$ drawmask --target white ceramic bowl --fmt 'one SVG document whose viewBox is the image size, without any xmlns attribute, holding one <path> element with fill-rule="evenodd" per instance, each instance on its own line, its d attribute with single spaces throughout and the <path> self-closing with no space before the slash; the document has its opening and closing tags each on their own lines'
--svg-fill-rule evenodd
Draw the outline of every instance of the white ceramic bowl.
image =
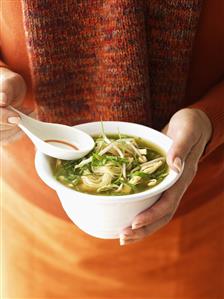
<svg viewBox="0 0 224 299">
<path fill-rule="evenodd" d="M 87 194 L 75 191 L 65 186 L 56 180 L 53 175 L 51 165 L 52 158 L 37 151 L 35 159 L 35 166 L 39 176 L 45 183 L 56 191 L 63 207 L 65 211 L 72 221 L 82 230 L 91 235 L 99 238 L 112 239 L 118 238 L 120 232 L 131 224 L 136 215 L 153 205 L 159 198 L 164 191 L 172 186 L 178 179 L 181 175 L 170 169 L 167 177 L 159 184 L 153 188 L 140 193 L 120 196 L 99 196 Z M 172 140 L 165 135 L 151 128 L 134 123 L 110 121 L 103 122 L 105 134 L 117 134 L 118 130 L 121 134 L 125 134 L 140 137 L 160 147 L 166 153 L 172 145 Z M 99 135 L 101 131 L 101 126 L 100 122 L 92 122 L 75 126 L 91 135 Z"/>
</svg>

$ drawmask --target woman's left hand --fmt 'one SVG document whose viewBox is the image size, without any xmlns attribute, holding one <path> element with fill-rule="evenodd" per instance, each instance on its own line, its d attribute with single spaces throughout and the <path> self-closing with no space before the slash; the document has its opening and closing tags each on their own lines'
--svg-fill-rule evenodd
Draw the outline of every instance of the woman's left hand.
<svg viewBox="0 0 224 299">
<path fill-rule="evenodd" d="M 175 213 L 182 197 L 191 183 L 196 174 L 199 160 L 203 153 L 206 145 L 211 137 L 212 131 L 212 125 L 206 114 L 200 110 L 185 108 L 175 113 L 168 124 L 162 131 L 173 140 L 173 144 L 167 155 L 167 162 L 170 167 L 178 172 L 181 170 L 183 162 L 185 162 L 184 170 L 179 180 L 171 188 L 164 192 L 162 196 L 153 206 L 136 216 L 132 224 L 132 227 L 126 228 L 120 235 L 120 244 L 124 245 L 138 241 L 160 229 L 170 221 Z"/>
</svg>

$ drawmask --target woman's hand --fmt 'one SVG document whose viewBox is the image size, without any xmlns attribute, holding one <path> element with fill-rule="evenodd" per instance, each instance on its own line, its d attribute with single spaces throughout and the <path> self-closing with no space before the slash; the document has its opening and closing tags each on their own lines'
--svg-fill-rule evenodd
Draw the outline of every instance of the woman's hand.
<svg viewBox="0 0 224 299">
<path fill-rule="evenodd" d="M 21 75 L 18 74 L 7 69 L 8 68 L 1 67 L 0 70 L 0 116 L 1 140 L 4 140 L 4 137 L 7 135 L 8 131 L 12 131 L 18 122 L 19 118 L 18 114 L 6 107 L 11 105 L 17 108 L 21 106 L 26 93 L 26 85 L 24 80 Z"/>
<path fill-rule="evenodd" d="M 132 224 L 132 228 L 127 228 L 120 234 L 120 244 L 124 245 L 138 241 L 162 228 L 165 225 L 171 220 L 177 209 L 183 195 L 191 183 L 196 174 L 199 160 L 203 153 L 206 145 L 211 137 L 212 131 L 211 123 L 206 114 L 200 110 L 187 108 L 181 110 L 174 114 L 167 126 L 163 130 L 164 133 L 174 140 L 173 144 L 167 155 L 167 162 L 171 168 L 179 172 L 184 161 L 185 165 L 183 173 L 178 182 L 165 192 L 163 194 L 161 198 L 153 206 L 136 216 Z"/>
</svg>

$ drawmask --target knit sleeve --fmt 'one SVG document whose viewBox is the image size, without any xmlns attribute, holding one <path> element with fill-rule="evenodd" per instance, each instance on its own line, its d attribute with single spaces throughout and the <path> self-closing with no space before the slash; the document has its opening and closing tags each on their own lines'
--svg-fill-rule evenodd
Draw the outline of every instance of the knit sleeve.
<svg viewBox="0 0 224 299">
<path fill-rule="evenodd" d="M 224 143 L 224 79 L 223 81 L 210 90 L 202 99 L 196 102 L 189 107 L 192 108 L 199 109 L 206 113 L 210 120 L 212 124 L 213 130 L 212 136 L 209 142 L 206 147 L 204 154 L 204 156 L 209 154 L 213 151 L 219 146 Z"/>
</svg>

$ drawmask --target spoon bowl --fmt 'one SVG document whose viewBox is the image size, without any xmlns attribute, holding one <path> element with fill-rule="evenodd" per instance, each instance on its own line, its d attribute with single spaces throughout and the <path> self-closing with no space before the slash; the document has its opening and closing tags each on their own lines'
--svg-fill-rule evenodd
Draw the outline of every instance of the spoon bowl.
<svg viewBox="0 0 224 299">
<path fill-rule="evenodd" d="M 92 150 L 95 144 L 92 137 L 86 133 L 78 129 L 66 125 L 51 123 L 43 122 L 32 118 L 24 114 L 13 107 L 9 107 L 14 111 L 19 114 L 20 120 L 18 125 L 23 131 L 31 140 L 40 152 L 52 157 L 65 160 L 74 160 L 82 158 Z"/>
</svg>

